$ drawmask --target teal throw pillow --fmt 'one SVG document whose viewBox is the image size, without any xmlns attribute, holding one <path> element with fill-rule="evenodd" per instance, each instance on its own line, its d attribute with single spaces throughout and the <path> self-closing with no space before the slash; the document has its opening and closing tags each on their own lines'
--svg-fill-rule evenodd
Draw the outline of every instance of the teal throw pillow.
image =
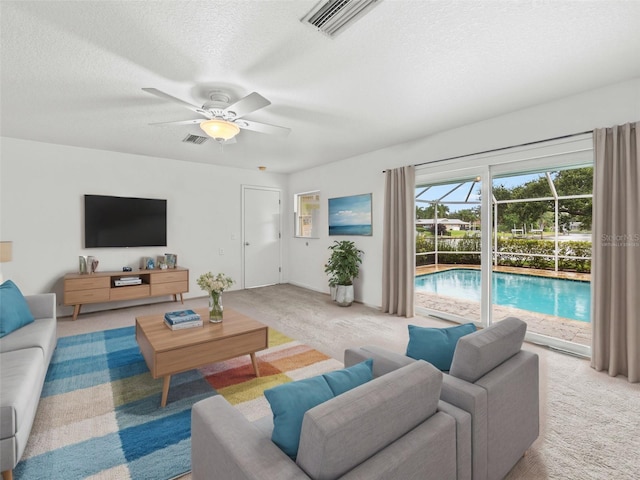
<svg viewBox="0 0 640 480">
<path fill-rule="evenodd" d="M 334 395 L 337 396 L 360 385 L 372 380 L 373 376 L 372 370 L 373 360 L 371 359 L 364 360 L 365 361 L 344 369 L 330 372 L 323 375 Z"/>
<path fill-rule="evenodd" d="M 303 418 L 306 411 L 334 397 L 333 393 L 326 380 L 321 376 L 314 377 L 285 384 L 263 391 L 272 409 L 274 426 L 271 439 L 274 443 L 290 457 L 295 460 L 297 454 Z"/>
<path fill-rule="evenodd" d="M 33 322 L 34 318 L 23 295 L 17 286 L 10 280 L 6 280 L 0 287 L 0 338 L 5 336 L 14 331 L 24 326 Z"/>
<path fill-rule="evenodd" d="M 406 352 L 406 356 L 416 359 L 421 359 L 426 361 L 442 371 L 449 371 L 458 339 L 465 335 L 475 332 L 477 327 L 472 323 L 446 328 L 428 328 L 411 325 L 408 326 L 409 334 L 409 341 Z"/>
</svg>

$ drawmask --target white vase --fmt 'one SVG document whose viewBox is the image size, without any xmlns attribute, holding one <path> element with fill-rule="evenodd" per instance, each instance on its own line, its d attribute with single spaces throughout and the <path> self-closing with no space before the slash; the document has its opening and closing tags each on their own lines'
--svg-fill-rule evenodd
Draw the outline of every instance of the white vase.
<svg viewBox="0 0 640 480">
<path fill-rule="evenodd" d="M 353 303 L 354 299 L 354 290 L 353 285 L 338 285 L 336 288 L 336 296 L 335 300 L 338 305 L 345 307 L 349 306 Z"/>
<path fill-rule="evenodd" d="M 330 288 L 330 290 L 331 300 L 334 301 L 336 300 L 336 291 L 337 289 L 335 285 L 331 285 Z"/>
</svg>

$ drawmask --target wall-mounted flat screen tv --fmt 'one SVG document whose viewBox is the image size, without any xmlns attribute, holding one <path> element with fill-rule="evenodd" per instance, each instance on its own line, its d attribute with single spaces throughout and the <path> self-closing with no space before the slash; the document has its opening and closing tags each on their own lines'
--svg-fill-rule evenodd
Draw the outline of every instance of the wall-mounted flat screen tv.
<svg viewBox="0 0 640 480">
<path fill-rule="evenodd" d="M 136 198 L 96 195 L 84 195 L 84 206 L 85 248 L 114 247 L 138 247 L 167 246 L 167 201 L 163 199 Z"/>
</svg>

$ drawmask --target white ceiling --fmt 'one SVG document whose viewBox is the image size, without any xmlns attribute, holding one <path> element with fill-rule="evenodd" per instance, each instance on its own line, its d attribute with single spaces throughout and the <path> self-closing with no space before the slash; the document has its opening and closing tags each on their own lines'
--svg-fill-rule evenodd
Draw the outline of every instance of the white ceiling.
<svg viewBox="0 0 640 480">
<path fill-rule="evenodd" d="M 331 162 L 584 91 L 640 76 L 640 1 L 517 1 L 511 0 L 469 1 L 384 0 L 339 36 L 330 39 L 300 21 L 317 0 L 99 1 L 0 1 L 1 33 L 1 136 L 252 169 L 264 164 L 272 172 L 292 172 Z M 211 140 L 199 146 L 180 142 L 188 133 L 203 134 L 197 126 L 151 126 L 147 123 L 189 119 L 199 117 L 184 107 L 142 92 L 141 87 L 153 87 L 200 106 L 212 89 L 226 89 L 236 101 L 255 90 L 273 103 L 245 118 L 288 127 L 293 130 L 286 139 L 242 130 L 235 145 L 220 146 Z"/>
</svg>

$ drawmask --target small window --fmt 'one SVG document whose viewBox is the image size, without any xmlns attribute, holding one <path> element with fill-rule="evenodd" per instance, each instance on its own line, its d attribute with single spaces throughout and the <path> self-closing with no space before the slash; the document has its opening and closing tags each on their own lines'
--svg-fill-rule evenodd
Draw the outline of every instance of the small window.
<svg viewBox="0 0 640 480">
<path fill-rule="evenodd" d="M 307 192 L 294 195 L 295 236 L 307 238 L 319 238 L 319 231 L 318 224 L 320 204 L 320 195 L 318 190 L 311 192 Z"/>
</svg>

